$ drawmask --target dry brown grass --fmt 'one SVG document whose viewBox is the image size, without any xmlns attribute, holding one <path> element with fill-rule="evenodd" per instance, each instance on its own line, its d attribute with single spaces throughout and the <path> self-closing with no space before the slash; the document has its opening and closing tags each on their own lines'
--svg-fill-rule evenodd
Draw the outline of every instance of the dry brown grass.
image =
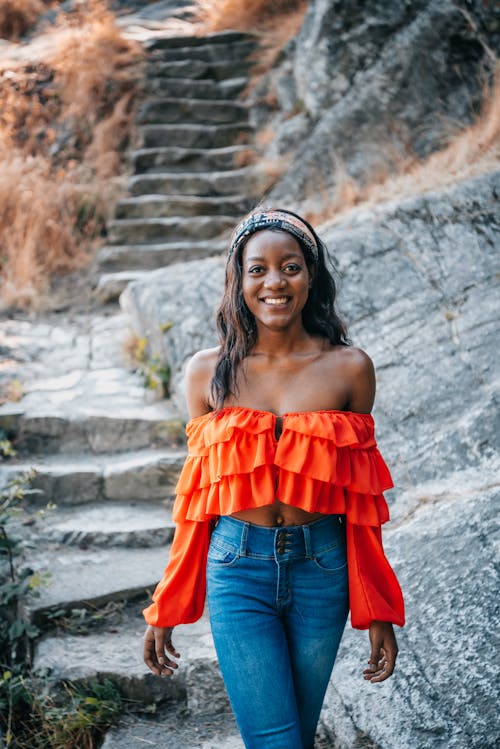
<svg viewBox="0 0 500 749">
<path fill-rule="evenodd" d="M 298 7 L 307 4 L 300 0 L 275 0 L 271 2 L 267 0 L 196 0 L 197 16 L 207 29 L 214 32 L 228 29 L 232 29 L 252 32 L 273 21 L 277 16 L 282 17 L 286 14 L 293 13 Z"/>
<path fill-rule="evenodd" d="M 17 40 L 37 21 L 39 17 L 49 6 L 53 4 L 50 0 L 8 0 L 1 0 L 0 5 L 0 38 L 8 39 L 13 41 Z"/>
<path fill-rule="evenodd" d="M 308 219 L 315 223 L 327 222 L 334 223 L 354 208 L 365 207 L 382 202 L 409 197 L 437 189 L 441 189 L 466 179 L 500 168 L 500 69 L 499 65 L 493 84 L 485 88 L 481 112 L 473 124 L 455 134 L 446 146 L 423 160 L 412 158 L 401 158 L 396 172 L 375 174 L 362 185 L 351 178 L 341 164 L 337 164 L 335 188 L 331 191 L 323 189 L 309 201 L 315 207 L 304 211 Z M 395 163 L 394 154 L 390 153 L 387 161 Z"/>
<path fill-rule="evenodd" d="M 2 299 L 6 305 L 33 306 L 47 286 L 49 273 L 64 271 L 76 267 L 85 261 L 85 252 L 78 246 L 77 235 L 90 231 L 89 221 L 84 222 L 86 228 L 78 227 L 85 207 L 84 196 L 68 174 L 60 172 L 54 173 L 49 162 L 41 156 L 26 156 L 18 151 L 3 159 L 0 171 L 0 247 L 2 275 Z"/>
<path fill-rule="evenodd" d="M 51 274 L 72 270 L 87 262 L 116 196 L 118 174 L 122 166 L 123 151 L 129 139 L 132 125 L 134 88 L 137 75 L 135 67 L 139 53 L 136 44 L 122 38 L 103 0 L 93 0 L 88 3 L 81 3 L 78 11 L 69 17 L 64 14 L 50 33 L 54 41 L 44 63 L 0 74 L 0 274 L 2 278 L 1 299 L 3 305 L 38 307 L 43 303 L 43 295 L 49 287 Z"/>
</svg>

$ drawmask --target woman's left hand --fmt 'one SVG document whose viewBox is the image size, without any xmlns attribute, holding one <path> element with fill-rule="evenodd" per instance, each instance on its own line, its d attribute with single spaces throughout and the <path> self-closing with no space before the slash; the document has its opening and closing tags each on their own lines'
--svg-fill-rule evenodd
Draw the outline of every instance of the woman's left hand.
<svg viewBox="0 0 500 749">
<path fill-rule="evenodd" d="M 364 679 L 375 683 L 382 682 L 392 675 L 395 667 L 396 659 L 398 652 L 398 647 L 392 623 L 379 621 L 372 621 L 369 627 L 369 635 L 371 647 L 371 655 L 368 661 L 369 667 L 363 671 Z"/>
</svg>

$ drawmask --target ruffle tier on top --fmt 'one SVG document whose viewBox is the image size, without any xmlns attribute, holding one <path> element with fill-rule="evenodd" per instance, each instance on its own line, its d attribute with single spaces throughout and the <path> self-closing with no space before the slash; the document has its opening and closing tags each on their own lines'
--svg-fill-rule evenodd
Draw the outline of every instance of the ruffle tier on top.
<svg viewBox="0 0 500 749">
<path fill-rule="evenodd" d="M 269 412 L 240 407 L 230 407 L 192 419 L 186 427 L 189 454 L 177 484 L 174 517 L 176 522 L 205 520 L 273 503 L 276 499 L 309 512 L 346 514 L 348 522 L 358 525 L 378 526 L 388 520 L 389 515 L 383 492 L 393 486 L 389 471 L 376 446 L 373 417 L 369 414 L 331 410 L 325 411 L 290 413 L 281 417 L 282 429 L 280 439 L 276 439 L 277 416 Z"/>
</svg>

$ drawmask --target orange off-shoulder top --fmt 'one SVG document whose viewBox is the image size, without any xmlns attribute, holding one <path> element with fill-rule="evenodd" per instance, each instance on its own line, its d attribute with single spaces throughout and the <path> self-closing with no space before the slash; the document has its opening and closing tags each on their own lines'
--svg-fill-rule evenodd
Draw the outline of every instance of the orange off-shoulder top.
<svg viewBox="0 0 500 749">
<path fill-rule="evenodd" d="M 167 568 L 153 595 L 153 602 L 143 613 L 148 624 L 163 627 L 196 621 L 202 615 L 205 598 L 205 569 L 213 518 L 270 504 L 277 500 L 312 513 L 345 514 L 351 623 L 354 628 L 367 629 L 373 620 L 387 621 L 402 626 L 404 622 L 404 605 L 400 586 L 383 550 L 380 526 L 390 518 L 383 491 L 393 486 L 389 471 L 376 445 L 372 414 L 333 410 L 288 413 L 283 415 L 281 436 L 276 438 L 276 416 L 271 412 L 243 407 L 227 407 L 189 420 L 186 429 L 189 453 L 177 483 L 173 516 L 177 525 Z"/>
</svg>

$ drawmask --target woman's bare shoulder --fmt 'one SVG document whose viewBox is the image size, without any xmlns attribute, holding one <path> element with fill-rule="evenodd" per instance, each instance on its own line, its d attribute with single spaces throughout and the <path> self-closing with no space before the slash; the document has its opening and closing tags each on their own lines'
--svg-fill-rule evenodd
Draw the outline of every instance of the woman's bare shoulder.
<svg viewBox="0 0 500 749">
<path fill-rule="evenodd" d="M 214 375 L 219 353 L 219 347 L 216 347 L 208 349 L 200 350 L 190 359 L 187 365 L 185 375 L 185 391 L 188 410 L 191 417 L 199 416 L 211 410 L 210 401 L 210 388 L 212 379 Z"/>
<path fill-rule="evenodd" d="M 375 396 L 376 383 L 374 365 L 369 355 L 360 348 L 349 346 L 338 346 L 331 350 L 331 366 L 330 371 L 336 371 L 336 380 L 340 379 L 345 383 L 347 399 L 346 409 L 358 412 L 369 413 L 372 409 Z"/>
<path fill-rule="evenodd" d="M 194 354 L 188 362 L 186 370 L 186 376 L 198 376 L 203 374 L 213 376 L 221 347 L 214 347 L 212 348 L 202 349 Z"/>
<path fill-rule="evenodd" d="M 359 374 L 364 374 L 373 372 L 373 363 L 370 357 L 366 352 L 359 348 L 352 346 L 336 345 L 327 352 L 328 364 L 335 364 L 346 368 L 352 375 Z"/>
</svg>

